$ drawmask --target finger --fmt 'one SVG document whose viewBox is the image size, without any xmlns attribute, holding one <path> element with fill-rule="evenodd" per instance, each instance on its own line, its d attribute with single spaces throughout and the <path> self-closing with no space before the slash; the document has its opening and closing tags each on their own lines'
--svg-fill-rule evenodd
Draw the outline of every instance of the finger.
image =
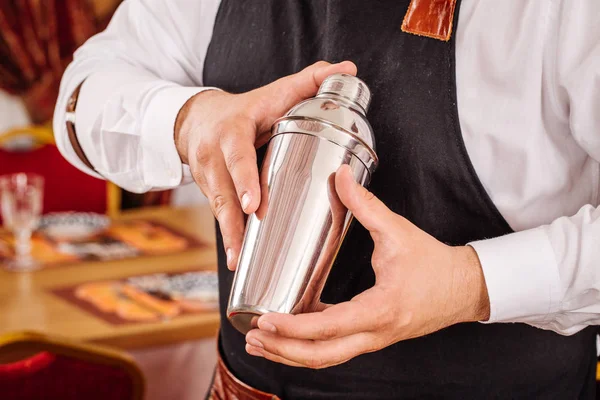
<svg viewBox="0 0 600 400">
<path fill-rule="evenodd" d="M 266 358 L 269 353 L 273 355 L 309 368 L 319 369 L 341 364 L 359 355 L 376 349 L 377 338 L 371 333 L 361 333 L 325 341 L 318 341 L 288 338 L 258 330 L 251 330 L 246 337 L 247 343 L 255 348 L 264 349 L 262 353 Z"/>
<path fill-rule="evenodd" d="M 299 102 L 308 98 L 315 96 L 324 79 L 328 76 L 337 73 L 343 73 L 356 75 L 357 71 L 356 65 L 350 61 L 346 61 L 336 64 L 331 64 L 324 61 L 320 61 L 310 66 L 295 74 L 284 77 L 272 83 L 257 90 L 256 94 L 259 99 L 259 105 L 257 123 L 257 128 L 258 132 L 265 132 L 270 130 L 274 121 L 282 116 L 291 108 Z"/>
<path fill-rule="evenodd" d="M 323 311 L 328 308 L 332 307 L 334 305 L 330 304 L 321 302 L 318 302 L 316 306 L 315 312 L 319 312 Z"/>
<path fill-rule="evenodd" d="M 301 367 L 305 368 L 305 366 L 301 364 L 288 360 L 282 357 L 268 352 L 261 348 L 253 346 L 246 344 L 245 348 L 247 353 L 253 356 L 262 357 L 274 362 L 287 365 L 294 367 Z"/>
<path fill-rule="evenodd" d="M 378 306 L 382 302 L 368 291 L 350 301 L 334 305 L 326 308 L 322 311 L 295 315 L 290 314 L 270 313 L 261 316 L 258 321 L 258 327 L 263 331 L 274 333 L 284 337 L 300 339 L 323 340 L 328 340 L 363 332 L 368 332 L 378 328 L 385 318 Z"/>
<path fill-rule="evenodd" d="M 231 177 L 222 158 L 216 158 L 207 164 L 202 165 L 200 168 L 204 168 L 203 175 L 203 183 L 201 178 L 197 180 L 198 184 L 204 186 L 202 189 L 208 198 L 213 213 L 219 224 L 227 257 L 227 265 L 230 270 L 234 270 L 237 262 L 237 258 L 241 247 L 243 237 L 244 225 L 244 218 Z"/>
<path fill-rule="evenodd" d="M 351 61 L 343 61 L 335 64 L 324 65 L 326 64 L 316 66 L 317 63 L 313 64 L 314 72 L 309 70 L 308 73 L 312 72 L 312 77 L 317 91 L 323 82 L 328 76 L 339 73 L 343 73 L 351 75 L 356 76 L 357 72 L 357 66 Z"/>
<path fill-rule="evenodd" d="M 226 166 L 235 187 L 239 202 L 244 212 L 250 214 L 256 211 L 260 203 L 259 171 L 258 172 L 256 151 L 253 142 L 253 138 L 255 134 L 253 125 L 247 126 L 235 126 L 227 128 L 228 132 L 222 132 L 220 136 L 220 145 L 224 158 Z"/>
<path fill-rule="evenodd" d="M 336 190 L 341 201 L 361 224 L 372 233 L 380 232 L 384 231 L 392 219 L 393 214 L 390 209 L 374 195 L 356 181 L 349 166 L 344 165 L 338 169 L 335 180 Z"/>
</svg>

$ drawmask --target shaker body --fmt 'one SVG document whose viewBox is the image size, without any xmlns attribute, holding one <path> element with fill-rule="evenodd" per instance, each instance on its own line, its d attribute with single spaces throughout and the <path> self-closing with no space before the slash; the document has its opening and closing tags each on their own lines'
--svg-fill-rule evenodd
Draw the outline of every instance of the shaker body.
<svg viewBox="0 0 600 400">
<path fill-rule="evenodd" d="M 357 182 L 366 187 L 370 176 L 366 167 L 354 154 L 344 147 L 318 136 L 290 132 L 274 136 L 270 141 L 260 174 L 261 192 L 261 204 L 256 213 L 249 216 L 243 245 L 230 295 L 227 316 L 235 328 L 244 333 L 252 329 L 252 319 L 268 312 L 290 313 L 294 314 L 314 311 L 329 272 L 352 219 L 351 214 L 340 201 L 335 190 L 335 173 L 342 164 L 349 164 Z"/>
</svg>

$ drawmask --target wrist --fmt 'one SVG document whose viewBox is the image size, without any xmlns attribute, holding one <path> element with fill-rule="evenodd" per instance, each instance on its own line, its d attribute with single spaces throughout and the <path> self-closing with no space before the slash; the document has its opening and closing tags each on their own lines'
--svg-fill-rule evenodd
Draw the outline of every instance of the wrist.
<svg viewBox="0 0 600 400">
<path fill-rule="evenodd" d="M 460 318 L 460 322 L 472 322 L 489 320 L 490 315 L 490 303 L 485 279 L 479 258 L 476 252 L 472 247 L 467 245 L 454 248 L 454 266 L 455 270 L 454 279 L 454 286 L 458 291 L 455 295 L 459 300 Z"/>
<path fill-rule="evenodd" d="M 174 140 L 177 151 L 182 163 L 189 164 L 188 154 L 189 142 L 189 136 L 194 127 L 203 120 L 203 116 L 206 117 L 206 113 L 198 110 L 201 103 L 203 103 L 216 95 L 223 94 L 221 90 L 211 88 L 200 92 L 189 98 L 182 106 L 177 115 L 174 126 Z"/>
</svg>

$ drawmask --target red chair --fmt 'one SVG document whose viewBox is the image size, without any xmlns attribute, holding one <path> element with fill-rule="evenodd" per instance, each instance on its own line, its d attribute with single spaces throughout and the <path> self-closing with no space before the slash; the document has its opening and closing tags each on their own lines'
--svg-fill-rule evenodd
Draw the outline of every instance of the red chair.
<svg viewBox="0 0 600 400">
<path fill-rule="evenodd" d="M 40 400 L 47 399 L 76 400 L 84 399 L 89 400 L 142 400 L 144 393 L 144 381 L 139 369 L 131 358 L 119 352 L 98 346 L 85 345 L 32 333 L 7 334 L 0 339 L 0 357 L 5 359 L 24 354 L 34 354 L 18 361 L 0 364 L 0 395 L 3 399 L 20 400 Z"/>
<path fill-rule="evenodd" d="M 0 148 L 0 175 L 21 172 L 35 173 L 44 177 L 45 181 L 43 213 L 62 211 L 75 211 L 117 214 L 120 207 L 120 191 L 116 186 L 103 180 L 92 177 L 78 170 L 66 161 L 59 152 L 54 143 L 52 134 L 50 129 L 42 126 L 35 126 L 6 132 L 0 136 L 0 144 L 6 143 L 18 137 L 31 137 L 37 145 L 33 148 L 25 151 L 10 151 L 6 149 Z"/>
</svg>

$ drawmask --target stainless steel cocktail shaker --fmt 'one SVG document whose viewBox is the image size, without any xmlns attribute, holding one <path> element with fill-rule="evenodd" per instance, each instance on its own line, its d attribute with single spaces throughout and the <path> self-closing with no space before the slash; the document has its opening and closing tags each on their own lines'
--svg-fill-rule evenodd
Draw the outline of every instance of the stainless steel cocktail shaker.
<svg viewBox="0 0 600 400">
<path fill-rule="evenodd" d="M 344 164 L 350 165 L 356 181 L 366 187 L 378 163 L 373 132 L 365 116 L 370 103 L 370 91 L 364 82 L 352 75 L 336 74 L 326 78 L 315 97 L 299 103 L 273 125 L 271 136 L 260 174 L 261 192 L 261 204 L 256 213 L 249 216 L 242 248 L 230 295 L 227 314 L 234 327 L 245 334 L 252 328 L 253 318 L 268 312 L 290 313 L 295 314 L 314 311 L 332 265 L 352 219 L 352 215 L 339 200 L 334 185 L 335 172 Z"/>
</svg>

